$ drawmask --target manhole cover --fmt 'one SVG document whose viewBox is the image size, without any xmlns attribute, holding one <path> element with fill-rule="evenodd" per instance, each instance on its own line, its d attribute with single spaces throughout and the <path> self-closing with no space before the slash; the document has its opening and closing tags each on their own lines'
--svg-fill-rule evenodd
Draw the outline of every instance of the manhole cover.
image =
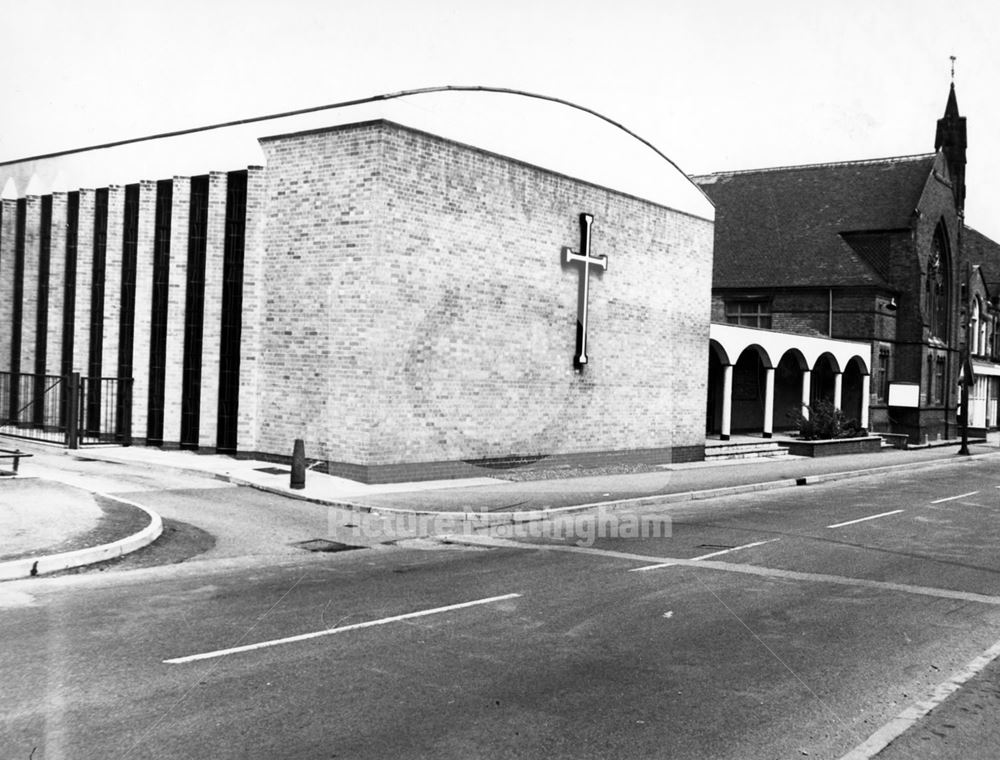
<svg viewBox="0 0 1000 760">
<path fill-rule="evenodd" d="M 313 539 L 295 543 L 294 545 L 311 552 L 321 552 L 330 553 L 364 548 L 366 547 L 344 544 L 339 542 L 326 539 Z"/>
<path fill-rule="evenodd" d="M 255 468 L 255 471 L 262 472 L 267 474 L 276 475 L 290 474 L 291 470 L 277 467 L 264 467 L 262 468 Z"/>
</svg>

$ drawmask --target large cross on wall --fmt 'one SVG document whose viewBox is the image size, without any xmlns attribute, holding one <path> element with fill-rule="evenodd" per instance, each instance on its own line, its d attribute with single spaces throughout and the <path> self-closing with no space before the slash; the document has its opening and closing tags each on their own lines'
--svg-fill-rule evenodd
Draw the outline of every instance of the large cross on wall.
<svg viewBox="0 0 1000 760">
<path fill-rule="evenodd" d="M 588 363 L 587 342 L 589 301 L 589 279 L 591 266 L 596 266 L 603 270 L 607 270 L 607 255 L 592 256 L 590 252 L 591 230 L 594 218 L 592 214 L 580 213 L 581 240 L 579 253 L 567 247 L 564 250 L 566 263 L 581 263 L 583 267 L 581 275 L 580 302 L 578 312 L 577 337 L 577 350 L 574 360 L 574 366 L 581 371 Z"/>
</svg>

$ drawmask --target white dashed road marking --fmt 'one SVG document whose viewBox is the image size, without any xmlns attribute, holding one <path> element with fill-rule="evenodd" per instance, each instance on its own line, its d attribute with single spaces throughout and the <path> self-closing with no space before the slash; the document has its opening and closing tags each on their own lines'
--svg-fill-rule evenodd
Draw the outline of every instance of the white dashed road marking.
<svg viewBox="0 0 1000 760">
<path fill-rule="evenodd" d="M 744 549 L 752 548 L 779 540 L 780 539 L 770 539 L 751 543 L 718 551 L 692 558 L 691 561 L 698 561 L 707 559 Z M 628 572 L 641 572 L 669 567 L 675 565 L 675 562 L 668 562 L 632 569 Z"/>
<path fill-rule="evenodd" d="M 955 500 L 968 497 L 980 493 L 978 491 L 971 492 L 955 496 L 942 498 L 937 500 L 931 501 L 930 504 L 937 504 Z"/>
<path fill-rule="evenodd" d="M 425 610 L 329 629 L 273 640 L 181 657 L 164 660 L 165 664 L 181 664 L 208 659 L 275 646 L 281 644 L 298 642 L 320 637 L 431 615 L 520 597 L 517 593 L 503 595 Z"/>
<path fill-rule="evenodd" d="M 826 526 L 828 528 L 835 528 L 842 527 L 862 522 L 902 513 L 904 510 L 900 509 L 892 511 L 869 516 Z"/>
</svg>

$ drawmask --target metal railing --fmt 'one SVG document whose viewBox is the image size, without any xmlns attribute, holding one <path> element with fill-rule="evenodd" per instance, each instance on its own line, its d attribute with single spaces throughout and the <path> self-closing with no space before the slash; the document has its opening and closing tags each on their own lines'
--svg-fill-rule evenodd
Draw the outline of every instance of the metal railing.
<svg viewBox="0 0 1000 760">
<path fill-rule="evenodd" d="M 131 444 L 131 378 L 81 378 L 78 372 L 63 376 L 0 372 L 0 434 L 64 444 L 71 448 L 89 444 L 110 443 Z"/>
</svg>

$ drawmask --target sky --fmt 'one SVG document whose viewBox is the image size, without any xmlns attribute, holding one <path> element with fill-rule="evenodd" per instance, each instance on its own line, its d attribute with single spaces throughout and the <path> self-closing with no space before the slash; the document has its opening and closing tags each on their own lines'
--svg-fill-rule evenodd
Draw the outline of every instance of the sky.
<svg viewBox="0 0 1000 760">
<path fill-rule="evenodd" d="M 968 119 L 967 224 L 1000 241 L 1000 43 L 1000 5 L 992 0 L 955 0 L 949 5 L 923 0 L 839 0 L 835 2 L 704 0 L 513 0 L 486 3 L 473 0 L 282 0 L 136 0 L 129 2 L 50 0 L 0 0 L 6 75 L 0 79 L 0 161 L 420 87 L 440 85 L 479 85 L 519 89 L 573 101 L 610 117 L 652 143 L 689 174 L 932 152 L 936 121 L 943 113 L 951 80 L 951 56 L 956 56 L 954 79 L 960 110 Z"/>
</svg>

